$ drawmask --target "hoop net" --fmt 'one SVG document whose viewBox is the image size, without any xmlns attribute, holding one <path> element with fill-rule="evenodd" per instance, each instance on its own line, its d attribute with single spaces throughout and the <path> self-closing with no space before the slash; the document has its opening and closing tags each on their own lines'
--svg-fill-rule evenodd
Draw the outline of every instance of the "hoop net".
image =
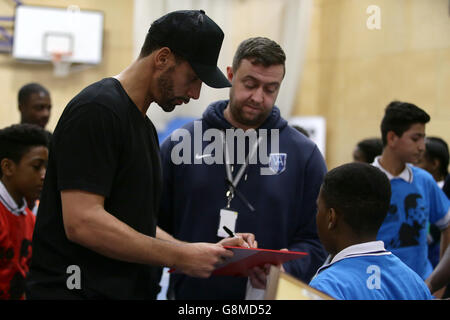
<svg viewBox="0 0 450 320">
<path fill-rule="evenodd" d="M 52 62 L 54 69 L 54 76 L 59 77 L 65 77 L 69 74 L 70 70 L 71 62 L 69 59 L 72 54 L 72 52 L 68 52 L 54 51 L 55 52 L 51 52 L 51 56 Z"/>
</svg>

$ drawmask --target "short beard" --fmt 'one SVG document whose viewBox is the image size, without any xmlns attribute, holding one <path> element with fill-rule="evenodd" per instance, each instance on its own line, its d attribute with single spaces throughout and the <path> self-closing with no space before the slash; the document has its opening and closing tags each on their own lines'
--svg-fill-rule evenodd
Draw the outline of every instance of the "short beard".
<svg viewBox="0 0 450 320">
<path fill-rule="evenodd" d="M 262 125 L 269 116 L 271 112 L 270 110 L 268 113 L 262 113 L 258 116 L 256 118 L 250 119 L 245 118 L 241 109 L 242 105 L 240 106 L 230 98 L 230 102 L 229 105 L 230 109 L 230 113 L 233 119 L 238 123 L 247 127 L 257 128 Z"/>
<path fill-rule="evenodd" d="M 161 101 L 157 104 L 166 112 L 170 112 L 175 109 L 174 98 L 173 83 L 170 78 L 170 76 L 174 71 L 175 67 L 171 67 L 162 74 L 158 79 L 157 83 L 161 96 Z"/>
</svg>

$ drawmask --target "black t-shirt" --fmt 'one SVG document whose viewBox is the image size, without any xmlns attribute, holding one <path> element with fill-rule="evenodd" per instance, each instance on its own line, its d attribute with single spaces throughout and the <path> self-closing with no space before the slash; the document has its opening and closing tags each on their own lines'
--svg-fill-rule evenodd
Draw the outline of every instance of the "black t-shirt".
<svg viewBox="0 0 450 320">
<path fill-rule="evenodd" d="M 158 284 L 160 268 L 141 264 L 135 264 L 111 259 L 68 240 L 65 233 L 63 224 L 60 191 L 73 189 L 85 191 L 105 196 L 104 206 L 106 211 L 139 232 L 154 237 L 156 232 L 156 220 L 161 194 L 161 168 L 158 141 L 155 128 L 149 119 L 143 116 L 124 90 L 119 81 L 113 78 L 106 78 L 89 86 L 79 93 L 66 107 L 54 132 L 50 147 L 49 162 L 40 203 L 33 239 L 33 253 L 30 273 L 27 285 L 27 297 L 49 299 L 86 298 L 155 299 L 159 290 Z M 81 289 L 73 288 L 76 283 L 76 269 L 72 265 L 78 266 L 81 276 Z"/>
</svg>

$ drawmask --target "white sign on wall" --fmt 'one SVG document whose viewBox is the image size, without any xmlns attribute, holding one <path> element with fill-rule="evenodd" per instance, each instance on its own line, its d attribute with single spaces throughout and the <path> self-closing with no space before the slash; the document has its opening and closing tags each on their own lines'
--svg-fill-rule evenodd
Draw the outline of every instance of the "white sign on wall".
<svg viewBox="0 0 450 320">
<path fill-rule="evenodd" d="M 318 116 L 300 116 L 298 117 L 294 117 L 289 120 L 289 125 L 297 125 L 305 129 L 309 133 L 309 138 L 315 142 L 322 154 L 325 159 L 326 141 L 326 121 L 324 117 Z"/>
</svg>

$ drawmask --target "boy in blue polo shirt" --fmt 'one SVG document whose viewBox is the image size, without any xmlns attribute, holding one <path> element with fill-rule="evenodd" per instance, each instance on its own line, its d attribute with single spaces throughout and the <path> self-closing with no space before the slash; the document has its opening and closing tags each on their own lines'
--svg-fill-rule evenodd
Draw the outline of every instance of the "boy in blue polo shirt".
<svg viewBox="0 0 450 320">
<path fill-rule="evenodd" d="M 326 175 L 319 194 L 318 201 L 317 226 L 320 239 L 330 256 L 325 264 L 319 270 L 309 285 L 337 299 L 354 300 L 410 300 L 419 299 L 428 300 L 432 297 L 425 283 L 418 275 L 399 259 L 390 252 L 385 249 L 382 241 L 376 241 L 378 231 L 387 214 L 391 192 L 389 181 L 385 175 L 378 169 L 368 164 L 362 163 L 351 163 L 333 169 Z"/>
<path fill-rule="evenodd" d="M 450 242 L 450 208 L 449 200 L 436 183 L 432 176 L 426 171 L 411 165 L 411 163 L 417 163 L 425 150 L 425 125 L 430 119 L 429 115 L 423 110 L 411 103 L 393 101 L 386 108 L 381 125 L 382 140 L 384 145 L 382 155 L 376 158 L 373 164 L 386 174 L 390 181 L 392 193 L 388 214 L 382 225 L 376 239 L 384 241 L 387 248 L 404 262 L 424 280 L 432 273 L 432 266 L 428 258 L 427 232 L 429 224 L 434 224 L 441 230 L 441 241 L 440 245 L 441 257 Z"/>
</svg>

